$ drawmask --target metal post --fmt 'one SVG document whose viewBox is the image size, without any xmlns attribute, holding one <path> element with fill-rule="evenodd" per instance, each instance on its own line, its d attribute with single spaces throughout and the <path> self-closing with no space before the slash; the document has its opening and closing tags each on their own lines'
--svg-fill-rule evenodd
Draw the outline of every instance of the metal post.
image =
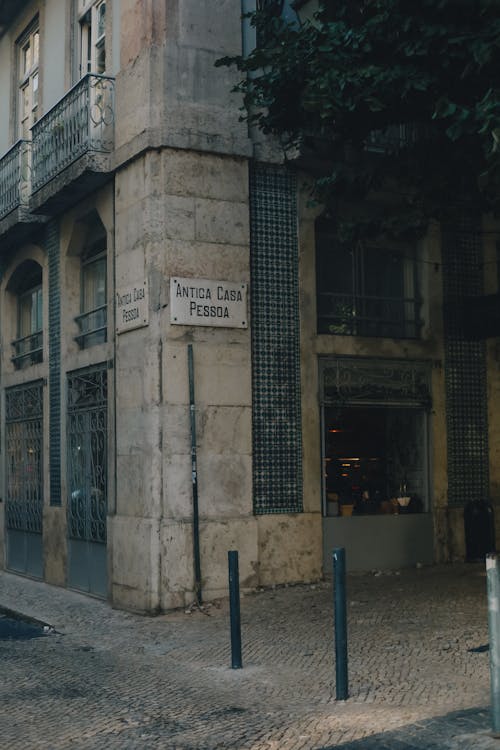
<svg viewBox="0 0 500 750">
<path fill-rule="evenodd" d="M 187 346 L 188 358 L 188 365 L 190 412 L 191 437 L 192 489 L 193 519 L 193 546 L 194 566 L 195 592 L 197 604 L 201 605 L 202 601 L 201 578 L 200 546 L 199 533 L 198 485 L 197 470 L 196 435 L 195 401 L 194 388 L 194 375 L 193 352 L 192 343 Z"/>
<path fill-rule="evenodd" d="M 241 637 L 240 607 L 239 578 L 238 551 L 228 551 L 229 582 L 230 604 L 231 649 L 231 665 L 233 669 L 237 669 L 242 668 Z"/>
<path fill-rule="evenodd" d="M 486 556 L 488 611 L 489 635 L 491 702 L 493 735 L 499 737 L 500 733 L 500 568 L 498 555 L 491 553 Z"/>
<path fill-rule="evenodd" d="M 346 700 L 348 697 L 348 667 L 347 634 L 346 597 L 345 574 L 345 548 L 334 548 L 333 553 L 334 606 L 335 618 L 335 653 L 336 675 L 336 700 Z"/>
</svg>

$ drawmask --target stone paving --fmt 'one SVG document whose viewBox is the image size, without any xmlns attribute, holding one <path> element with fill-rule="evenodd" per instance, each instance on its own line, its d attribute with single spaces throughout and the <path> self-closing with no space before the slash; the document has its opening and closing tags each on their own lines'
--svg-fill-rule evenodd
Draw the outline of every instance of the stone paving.
<svg viewBox="0 0 500 750">
<path fill-rule="evenodd" d="M 490 736 L 489 653 L 473 650 L 488 643 L 486 585 L 483 565 L 455 565 L 386 573 L 348 575 L 349 699 L 339 703 L 335 698 L 331 585 L 325 582 L 248 593 L 241 600 L 243 655 L 243 670 L 230 669 L 229 620 L 227 600 L 202 612 L 176 612 L 151 618 L 113 610 L 107 603 L 0 571 L 0 605 L 51 625 L 56 632 L 25 640 L 0 640 L 0 747 L 29 750 L 166 748 L 180 750 L 390 750 L 500 750 L 500 741 Z"/>
</svg>

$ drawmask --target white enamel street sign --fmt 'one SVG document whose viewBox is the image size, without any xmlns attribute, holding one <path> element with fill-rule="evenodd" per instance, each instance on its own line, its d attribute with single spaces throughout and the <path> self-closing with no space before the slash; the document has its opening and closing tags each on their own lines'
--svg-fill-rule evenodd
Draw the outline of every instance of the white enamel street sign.
<svg viewBox="0 0 500 750">
<path fill-rule="evenodd" d="M 224 281 L 175 277 L 170 279 L 170 320 L 173 325 L 209 326 L 235 328 L 248 328 L 247 305 L 247 284 Z"/>
</svg>

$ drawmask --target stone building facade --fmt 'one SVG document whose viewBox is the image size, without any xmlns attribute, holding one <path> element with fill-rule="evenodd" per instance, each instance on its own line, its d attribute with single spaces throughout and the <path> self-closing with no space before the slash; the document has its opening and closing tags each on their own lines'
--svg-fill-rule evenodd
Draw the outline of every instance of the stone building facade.
<svg viewBox="0 0 500 750">
<path fill-rule="evenodd" d="M 236 73 L 213 65 L 224 54 L 236 54 L 254 41 L 235 0 L 34 0 L 14 3 L 0 0 L 0 93 L 5 106 L 0 110 L 0 203 L 1 469 L 0 560 L 7 569 L 107 598 L 117 607 L 151 612 L 189 604 L 195 593 L 193 490 L 198 499 L 201 584 L 205 599 L 227 591 L 227 550 L 239 549 L 242 587 L 318 579 L 328 569 L 331 546 L 345 544 L 351 568 L 389 567 L 464 558 L 463 507 L 466 500 L 499 492 L 496 342 L 465 339 L 448 300 L 497 292 L 495 227 L 484 235 L 471 225 L 445 232 L 435 226 L 417 248 L 333 248 L 326 223 L 308 206 L 302 173 L 285 170 L 266 143 L 260 143 L 240 120 L 240 101 L 231 92 Z M 412 508 L 396 499 L 411 496 Z"/>
</svg>

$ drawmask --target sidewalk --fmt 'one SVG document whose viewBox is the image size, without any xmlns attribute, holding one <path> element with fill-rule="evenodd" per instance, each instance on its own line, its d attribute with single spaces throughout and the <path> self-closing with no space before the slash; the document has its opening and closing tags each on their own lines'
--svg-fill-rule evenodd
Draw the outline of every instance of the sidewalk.
<svg viewBox="0 0 500 750">
<path fill-rule="evenodd" d="M 488 642 L 485 568 L 480 565 L 460 565 L 404 571 L 397 574 L 348 575 L 349 701 L 335 702 L 331 587 L 326 582 L 256 592 L 241 598 L 243 670 L 230 670 L 229 621 L 227 601 L 207 609 L 209 614 L 177 612 L 152 618 L 112 610 L 107 603 L 0 571 L 0 605 L 53 625 L 57 633 L 30 640 L 1 641 L 0 747 L 28 750 L 166 748 L 170 750 L 333 750 L 500 750 L 500 741 L 489 736 L 489 653 L 469 651 Z"/>
</svg>

